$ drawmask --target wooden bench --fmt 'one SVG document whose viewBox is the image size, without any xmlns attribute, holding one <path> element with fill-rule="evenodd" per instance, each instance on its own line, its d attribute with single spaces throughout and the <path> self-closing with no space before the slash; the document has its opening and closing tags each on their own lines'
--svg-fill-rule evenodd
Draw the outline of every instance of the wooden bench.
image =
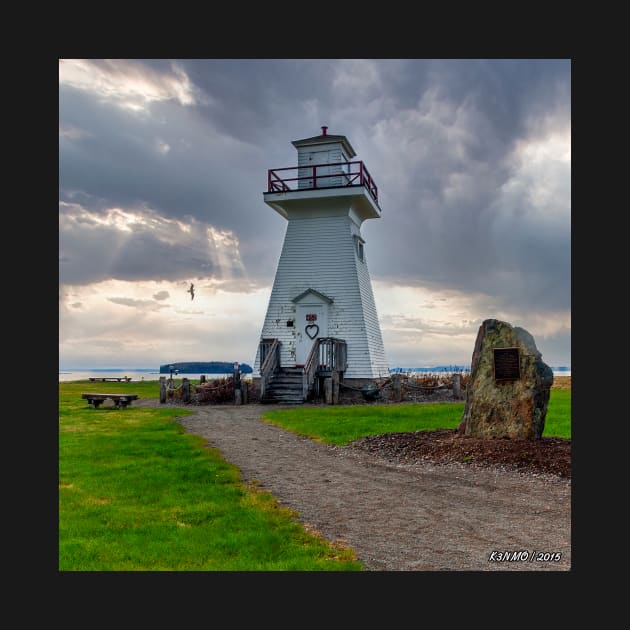
<svg viewBox="0 0 630 630">
<path fill-rule="evenodd" d="M 131 377 L 123 376 L 125 377 L 89 377 L 89 381 L 93 382 L 97 381 L 102 382 L 119 382 L 124 381 L 129 382 L 132 380 Z"/>
<path fill-rule="evenodd" d="M 82 393 L 82 398 L 87 400 L 89 405 L 96 409 L 98 408 L 101 403 L 108 399 L 113 400 L 117 408 L 124 409 L 133 402 L 132 401 L 138 399 L 138 395 L 132 394 L 112 394 L 90 393 Z"/>
</svg>

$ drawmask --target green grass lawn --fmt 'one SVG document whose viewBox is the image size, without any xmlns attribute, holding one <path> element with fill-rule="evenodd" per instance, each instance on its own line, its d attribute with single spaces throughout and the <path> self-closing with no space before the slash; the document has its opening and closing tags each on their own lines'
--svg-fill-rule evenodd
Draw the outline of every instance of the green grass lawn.
<svg viewBox="0 0 630 630">
<path fill-rule="evenodd" d="M 264 414 L 263 418 L 270 423 L 321 442 L 336 445 L 342 445 L 365 436 L 396 432 L 407 432 L 430 429 L 456 428 L 461 420 L 464 404 L 458 403 L 414 404 L 410 403 L 402 404 L 384 404 L 316 407 L 270 411 Z"/>
<path fill-rule="evenodd" d="M 354 571 L 363 569 L 351 549 L 325 541 L 314 532 L 305 531 L 292 511 L 279 507 L 272 496 L 240 482 L 238 469 L 227 463 L 198 436 L 187 434 L 175 418 L 192 413 L 186 409 L 129 407 L 125 410 L 103 407 L 91 409 L 81 397 L 81 392 L 138 394 L 140 398 L 159 398 L 159 381 L 120 383 L 60 382 L 59 386 L 59 571 Z M 343 444 L 366 435 L 457 427 L 463 414 L 464 403 L 412 404 L 304 407 L 266 412 L 265 419 L 288 430 L 331 444 Z M 543 436 L 571 437 L 571 390 L 552 390 Z"/>
<path fill-rule="evenodd" d="M 571 439 L 571 390 L 558 390 L 552 389 L 550 393 L 550 399 L 543 433 L 543 437 L 558 437 Z"/>
<path fill-rule="evenodd" d="M 384 404 L 316 407 L 269 411 L 262 416 L 267 422 L 304 436 L 329 444 L 342 445 L 354 440 L 370 435 L 440 429 L 455 429 L 460 423 L 464 409 L 464 403 L 422 403 Z M 543 437 L 571 438 L 571 390 L 551 390 Z"/>
<path fill-rule="evenodd" d="M 159 397 L 159 383 L 104 383 L 75 382 L 59 384 L 59 571 L 336 571 L 359 570 L 363 567 L 352 550 L 330 543 L 303 528 L 292 511 L 279 507 L 273 496 L 241 483 L 238 469 L 227 463 L 199 437 L 188 434 L 172 419 L 191 413 L 181 409 L 134 408 L 133 404 L 125 410 L 103 407 L 92 410 L 81 397 L 82 392 L 136 393 L 143 397 Z"/>
</svg>

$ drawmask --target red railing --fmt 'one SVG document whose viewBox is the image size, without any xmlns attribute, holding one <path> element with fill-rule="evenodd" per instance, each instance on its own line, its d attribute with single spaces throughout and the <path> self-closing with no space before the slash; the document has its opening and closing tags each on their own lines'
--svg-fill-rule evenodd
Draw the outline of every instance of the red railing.
<svg viewBox="0 0 630 630">
<path fill-rule="evenodd" d="M 377 185 L 362 161 L 356 162 L 342 162 L 330 164 L 322 164 L 271 169 L 268 172 L 268 193 L 300 190 L 309 190 L 335 187 L 358 186 L 365 186 L 374 200 L 378 204 L 378 190 Z"/>
</svg>

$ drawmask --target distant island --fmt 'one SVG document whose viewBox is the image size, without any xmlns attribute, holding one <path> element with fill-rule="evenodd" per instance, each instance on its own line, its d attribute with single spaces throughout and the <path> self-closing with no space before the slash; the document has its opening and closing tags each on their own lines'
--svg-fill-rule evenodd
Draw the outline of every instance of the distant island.
<svg viewBox="0 0 630 630">
<path fill-rule="evenodd" d="M 159 374 L 170 374 L 171 369 L 186 374 L 231 374 L 234 370 L 234 362 L 223 362 L 214 361 L 210 362 L 182 362 L 160 365 Z M 253 373 L 252 367 L 245 363 L 239 363 L 239 371 L 242 373 Z"/>
</svg>

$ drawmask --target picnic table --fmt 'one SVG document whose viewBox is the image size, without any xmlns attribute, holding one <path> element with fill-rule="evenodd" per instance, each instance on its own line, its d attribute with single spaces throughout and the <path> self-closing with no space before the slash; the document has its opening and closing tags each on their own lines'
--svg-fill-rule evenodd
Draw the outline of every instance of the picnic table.
<svg viewBox="0 0 630 630">
<path fill-rule="evenodd" d="M 121 394 L 109 393 L 105 394 L 101 393 L 82 393 L 82 398 L 87 400 L 89 405 L 96 409 L 107 399 L 111 399 L 119 409 L 124 409 L 129 405 L 131 405 L 132 401 L 138 399 L 138 395 L 132 394 Z"/>
</svg>

